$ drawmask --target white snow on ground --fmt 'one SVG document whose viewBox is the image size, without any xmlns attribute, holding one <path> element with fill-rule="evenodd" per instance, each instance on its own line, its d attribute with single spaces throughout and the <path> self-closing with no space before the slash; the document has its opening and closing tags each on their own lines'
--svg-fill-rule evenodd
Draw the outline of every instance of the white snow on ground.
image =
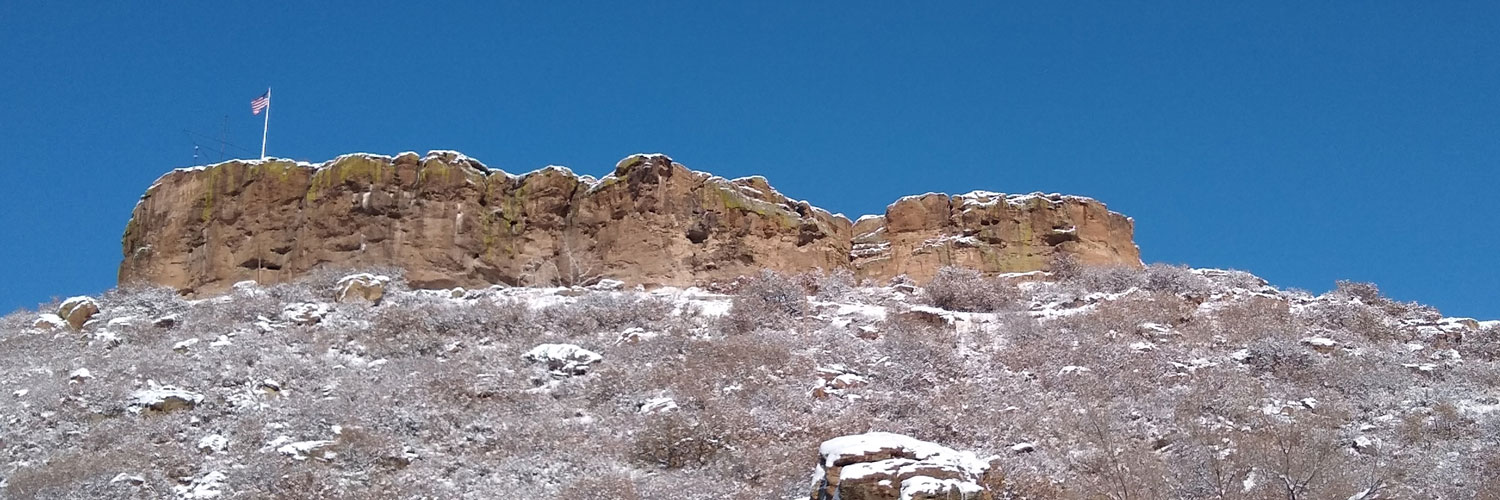
<svg viewBox="0 0 1500 500">
<path fill-rule="evenodd" d="M 323 450 L 335 443 L 330 440 L 310 440 L 308 441 L 302 441 L 292 442 L 279 446 L 275 448 L 276 452 L 296 460 L 301 461 L 309 458 L 332 459 L 334 453 Z"/>
<path fill-rule="evenodd" d="M 211 434 L 199 439 L 196 446 L 200 450 L 211 453 L 220 453 L 228 450 L 228 440 L 224 436 L 217 434 Z"/>
<path fill-rule="evenodd" d="M 148 409 L 158 410 L 169 409 L 184 406 L 192 406 L 202 402 L 204 395 L 173 386 L 167 385 L 158 385 L 154 382 L 147 382 L 150 388 L 135 391 L 132 395 L 129 407 L 131 411 L 138 412 Z"/>
<path fill-rule="evenodd" d="M 187 484 L 174 486 L 173 491 L 179 498 L 189 500 L 197 500 L 219 498 L 222 494 L 223 482 L 228 476 L 222 472 L 214 471 L 193 479 Z"/>
<path fill-rule="evenodd" d="M 287 305 L 282 312 L 281 317 L 286 320 L 295 323 L 307 325 L 314 324 L 320 321 L 331 312 L 331 308 L 329 304 L 321 303 L 300 302 Z"/>
<path fill-rule="evenodd" d="M 885 321 L 907 321 L 911 312 L 921 320 L 945 323 L 961 333 L 981 332 L 1005 338 L 1014 320 L 1067 326 L 1094 320 L 1087 313 L 1108 308 L 1107 302 L 1157 293 L 1133 288 L 1114 293 L 1082 293 L 1043 280 L 1019 283 L 1026 297 L 1023 311 L 994 313 L 959 312 L 920 304 L 921 291 L 908 285 L 857 289 L 857 300 L 825 300 L 810 296 L 811 315 L 800 318 L 822 335 L 843 327 L 829 342 L 869 342 L 858 346 L 880 346 Z M 1334 297 L 1297 295 L 1245 280 L 1246 284 L 1192 297 L 1181 320 L 1175 316 L 1111 325 L 1107 348 L 1166 368 L 1161 376 L 1185 383 L 1205 369 L 1243 372 L 1251 369 L 1230 361 L 1251 362 L 1251 343 L 1243 339 L 1213 340 L 1215 333 L 1192 316 L 1214 313 L 1247 300 L 1272 299 L 1299 314 L 1320 314 L 1318 308 L 1357 301 Z M 671 305 L 671 314 L 708 326 L 732 307 L 733 296 L 692 288 L 627 289 L 621 282 L 609 281 L 583 288 L 496 287 L 474 290 L 398 291 L 391 302 L 414 301 L 436 307 L 461 307 L 486 301 L 519 305 L 535 312 L 555 306 L 575 304 L 591 296 L 663 299 Z M 159 327 L 167 335 L 157 347 L 188 353 L 170 358 L 175 364 L 234 352 L 267 336 L 298 334 L 293 324 L 322 324 L 316 333 L 328 333 L 330 326 L 361 322 L 345 305 L 316 302 L 289 303 L 283 310 L 265 309 L 273 318 L 242 319 L 233 329 L 198 331 L 170 325 Z M 1452 346 L 1421 337 L 1377 345 L 1337 328 L 1309 327 L 1279 341 L 1294 347 L 1299 340 L 1307 348 L 1345 348 L 1337 353 L 1369 357 L 1429 388 L 1487 360 L 1472 354 L 1464 358 Z M 644 327 L 615 325 L 577 334 L 546 331 L 542 339 L 493 351 L 514 363 L 516 354 L 538 342 L 565 339 L 597 348 L 597 352 L 573 343 L 537 344 L 521 355 L 557 374 L 582 375 L 607 355 L 616 363 L 616 349 L 647 352 L 680 340 L 683 330 L 674 325 Z M 807 348 L 817 357 L 805 359 L 795 373 L 778 372 L 770 376 L 793 380 L 796 391 L 821 390 L 819 405 L 851 405 L 887 394 L 891 372 L 889 357 L 862 359 L 851 357 L 840 346 Z M 833 439 L 819 448 L 834 455 L 823 460 L 826 464 L 874 447 L 901 447 L 903 458 L 847 465 L 841 473 L 847 479 L 902 472 L 927 459 L 962 467 L 988 466 L 984 461 L 938 445 L 894 434 L 872 433 Z M 339 387 L 303 386 L 294 374 L 274 374 L 300 390 L 290 397 L 264 372 L 217 386 L 200 379 L 178 381 L 211 394 L 216 407 L 272 409 L 298 398 L 340 398 Z M 1392 442 L 1390 432 L 1405 415 L 1431 411 L 1427 402 L 1401 401 L 1400 407 L 1379 409 L 1387 415 L 1363 415 L 1346 429 L 1359 425 L 1359 434 L 1341 436 L 1340 445 L 1358 452 Z M 365 350 L 374 343 L 360 339 L 317 346 L 309 358 L 326 359 L 335 370 L 409 369 L 406 361 L 393 354 L 390 364 Z M 1258 399 L 1250 408 L 1287 421 L 1341 404 L 1338 397 L 1313 390 Z M 620 399 L 627 417 L 679 411 L 682 416 L 694 411 L 691 392 L 667 390 L 647 386 Z M 149 380 L 130 395 L 129 411 L 190 408 L 205 401 L 205 395 L 177 386 L 161 386 Z M 1389 321 L 1387 325 L 1432 336 L 1459 334 L 1467 340 L 1500 323 L 1432 315 Z M 133 344 L 163 311 L 104 311 L 88 335 L 96 341 L 106 334 Z M 55 385 L 64 372 L 69 389 L 87 391 L 113 381 L 128 383 L 135 376 L 106 364 L 88 363 L 101 372 L 98 379 L 76 359 L 46 371 L 44 377 Z M 1006 458 L 1050 460 L 1068 452 L 1071 444 L 1034 434 L 1023 437 L 1037 441 L 1018 442 L 1019 435 L 1001 436 L 990 452 L 1007 453 Z M 181 437 L 187 447 L 195 443 L 207 464 L 218 465 L 243 450 L 212 429 L 233 429 L 212 421 Z M 1062 357 L 1016 372 L 1034 380 L 1036 372 L 1079 381 L 1092 380 L 1087 363 L 1102 377 L 1109 373 L 1110 365 Z M 224 474 L 208 466 L 197 470 L 201 476 L 175 478 L 172 493 L 181 498 L 213 498 L 221 496 Z M 283 435 L 262 451 L 300 461 L 329 458 L 334 440 L 295 441 Z M 902 497 L 970 491 L 973 482 L 913 475 L 898 486 Z M 1478 421 L 1500 412 L 1500 399 L 1491 391 L 1457 393 L 1452 401 L 1464 416 Z M 567 413 L 570 424 L 585 430 L 621 417 L 592 409 Z M 16 408 L 38 408 L 42 385 L 12 386 Z M 203 308 L 267 291 L 247 283 L 225 297 L 187 302 Z M 728 395 L 756 390 L 749 376 L 708 388 L 707 394 Z M 144 485 L 148 480 L 132 471 L 117 475 L 116 482 Z M 997 354 L 971 344 L 963 346 L 960 357 Z M 485 350 L 485 339 L 466 339 L 461 349 Z M 177 324 L 183 318 L 196 322 L 198 314 L 164 315 Z M 998 341 L 992 345 L 1000 354 L 1016 345 Z M 581 380 L 559 377 L 547 383 L 569 384 Z M 41 315 L 60 326 L 67 324 L 57 315 Z M 414 458 L 416 453 L 402 444 L 401 457 Z M 1199 275 L 1242 279 L 1197 269 Z M 498 370 L 475 378 L 506 376 Z M 1035 273 L 1006 276 L 1029 280 Z M 284 426 L 275 432 L 300 435 Z M 1258 478 L 1246 477 L 1246 487 L 1252 487 Z M 713 341 L 711 333 L 693 341 Z M 27 334 L 46 335 L 23 327 Z"/>
<path fill-rule="evenodd" d="M 529 361 L 546 364 L 549 370 L 558 375 L 568 376 L 585 374 L 590 366 L 603 361 L 603 356 L 597 353 L 573 344 L 541 344 L 526 352 L 522 357 Z"/>
<path fill-rule="evenodd" d="M 715 317 L 722 316 L 728 313 L 733 297 L 729 295 L 711 293 L 695 287 L 680 289 L 672 287 L 664 287 L 649 292 L 651 296 L 671 301 L 675 304 L 672 315 L 681 315 L 689 311 L 694 311 L 698 314 L 709 317 Z"/>
</svg>

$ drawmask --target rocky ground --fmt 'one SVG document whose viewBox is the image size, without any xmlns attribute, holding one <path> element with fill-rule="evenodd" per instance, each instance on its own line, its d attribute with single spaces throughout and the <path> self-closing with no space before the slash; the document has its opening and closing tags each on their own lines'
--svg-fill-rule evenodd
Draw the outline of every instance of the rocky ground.
<svg viewBox="0 0 1500 500">
<path fill-rule="evenodd" d="M 610 280 L 588 288 L 407 289 L 399 276 L 324 274 L 277 286 L 240 285 L 224 295 L 187 301 L 164 289 L 117 290 L 7 315 L 0 327 L 0 440 L 6 465 L 0 472 L 7 498 L 547 498 L 571 499 L 700 498 L 1114 498 L 1496 498 L 1500 481 L 1500 323 L 1443 317 L 1431 308 L 1384 299 L 1373 286 L 1346 282 L 1323 296 L 1275 288 L 1246 273 L 1151 266 L 1143 270 L 1063 268 L 1050 278 L 1039 273 L 991 278 L 947 268 L 923 288 L 904 282 L 855 284 L 847 274 L 755 277 L 709 289 L 628 289 Z"/>
</svg>

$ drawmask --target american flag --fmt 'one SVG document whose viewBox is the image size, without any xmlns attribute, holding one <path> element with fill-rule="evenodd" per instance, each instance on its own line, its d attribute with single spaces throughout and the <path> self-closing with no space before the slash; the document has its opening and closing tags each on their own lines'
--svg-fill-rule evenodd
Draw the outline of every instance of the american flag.
<svg viewBox="0 0 1500 500">
<path fill-rule="evenodd" d="M 269 91 L 267 93 L 252 100 L 251 106 L 253 115 L 257 115 L 268 107 L 270 98 Z"/>
</svg>

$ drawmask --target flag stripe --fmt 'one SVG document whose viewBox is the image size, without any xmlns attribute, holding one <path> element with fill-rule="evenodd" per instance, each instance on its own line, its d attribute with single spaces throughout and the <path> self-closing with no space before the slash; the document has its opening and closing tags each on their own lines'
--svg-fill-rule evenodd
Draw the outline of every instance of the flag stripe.
<svg viewBox="0 0 1500 500">
<path fill-rule="evenodd" d="M 257 99 L 252 100 L 251 106 L 253 115 L 257 115 L 269 106 L 269 95 L 268 94 L 255 98 Z"/>
</svg>

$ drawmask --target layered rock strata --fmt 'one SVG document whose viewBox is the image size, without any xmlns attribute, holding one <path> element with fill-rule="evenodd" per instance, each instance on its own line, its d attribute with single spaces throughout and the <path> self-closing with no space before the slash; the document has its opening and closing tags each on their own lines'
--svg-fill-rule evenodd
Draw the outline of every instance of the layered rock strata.
<svg viewBox="0 0 1500 500">
<path fill-rule="evenodd" d="M 862 277 L 884 280 L 904 273 L 922 281 L 944 265 L 962 265 L 993 273 L 1046 269 L 1055 254 L 1070 253 L 1086 264 L 1140 266 L 1129 219 L 1090 199 L 1052 195 L 1010 196 L 988 193 L 910 197 L 889 206 L 885 215 L 861 218 L 858 223 L 776 192 L 762 176 L 729 180 L 689 169 L 663 155 L 636 154 L 623 159 L 608 176 L 597 179 L 555 166 L 517 175 L 490 168 L 457 152 L 433 151 L 424 156 L 351 154 L 318 165 L 277 159 L 244 161 L 174 170 L 154 182 L 136 206 L 122 238 L 121 283 L 145 282 L 174 287 L 187 293 L 216 293 L 239 281 L 282 282 L 319 268 L 398 267 L 412 286 L 438 288 L 459 286 L 573 284 L 606 277 L 638 285 L 692 285 L 723 282 L 764 269 L 790 273 L 851 267 Z"/>
</svg>

